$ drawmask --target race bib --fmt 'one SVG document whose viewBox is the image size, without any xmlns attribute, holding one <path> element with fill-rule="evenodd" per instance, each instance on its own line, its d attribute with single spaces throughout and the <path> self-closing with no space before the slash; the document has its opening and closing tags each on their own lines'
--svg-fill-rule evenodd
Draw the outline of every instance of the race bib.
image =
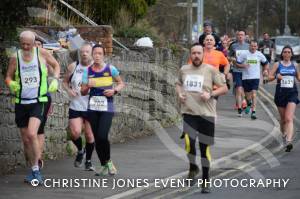
<svg viewBox="0 0 300 199">
<path fill-rule="evenodd" d="M 263 54 L 265 54 L 269 55 L 270 53 L 270 48 L 264 48 L 263 50 Z"/>
<path fill-rule="evenodd" d="M 99 111 L 108 111 L 108 105 L 107 98 L 104 96 L 92 96 L 89 101 L 89 106 L 90 110 Z"/>
<path fill-rule="evenodd" d="M 246 50 L 236 50 L 235 55 L 236 53 L 236 58 L 240 57 L 241 55 L 242 54 L 248 51 Z"/>
<path fill-rule="evenodd" d="M 280 83 L 280 87 L 283 88 L 293 88 L 294 84 L 294 77 L 292 76 L 282 76 L 282 79 Z"/>
<path fill-rule="evenodd" d="M 257 65 L 258 62 L 257 59 L 255 59 L 247 58 L 247 63 L 250 65 Z"/>
<path fill-rule="evenodd" d="M 204 77 L 201 75 L 187 75 L 184 82 L 184 87 L 186 91 L 196 92 L 200 92 L 201 94 L 202 90 L 204 81 Z"/>
<path fill-rule="evenodd" d="M 23 72 L 22 77 L 22 86 L 25 88 L 35 88 L 39 87 L 40 78 L 38 72 Z"/>
</svg>

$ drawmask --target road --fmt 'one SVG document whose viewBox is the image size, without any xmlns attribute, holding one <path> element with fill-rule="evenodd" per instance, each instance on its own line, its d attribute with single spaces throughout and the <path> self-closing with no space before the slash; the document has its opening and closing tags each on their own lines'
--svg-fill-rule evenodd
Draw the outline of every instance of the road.
<svg viewBox="0 0 300 199">
<path fill-rule="evenodd" d="M 276 198 L 285 199 L 295 199 L 299 198 L 300 192 L 300 160 L 299 156 L 300 150 L 299 133 L 300 125 L 299 121 L 300 115 L 300 107 L 297 105 L 295 123 L 296 133 L 294 149 L 291 153 L 286 153 L 283 149 L 275 153 L 274 154 L 279 162 L 279 165 L 273 167 L 267 164 L 263 161 L 255 161 L 251 163 L 254 169 L 245 171 L 241 171 L 234 175 L 226 178 L 232 179 L 236 179 L 240 182 L 244 179 L 263 179 L 261 180 L 267 179 L 274 180 L 283 179 L 288 181 L 285 188 L 282 183 L 281 186 L 275 183 L 269 187 L 261 185 L 257 187 L 250 187 L 248 183 L 246 187 L 238 186 L 239 187 L 230 186 L 214 187 L 211 194 L 201 194 L 199 189 L 195 189 L 176 196 L 176 198 L 187 198 L 192 199 L 196 198 L 207 199 L 218 199 L 216 198 L 233 199 L 237 198 L 250 199 L 256 198 L 265 199 L 272 199 Z M 277 119 L 279 119 L 275 106 L 269 103 L 272 102 L 275 91 L 275 81 L 265 85 L 263 85 L 265 97 L 268 97 L 264 101 L 266 105 L 272 112 Z M 300 85 L 298 82 L 298 89 Z M 263 96 L 259 97 L 263 99 Z"/>
</svg>

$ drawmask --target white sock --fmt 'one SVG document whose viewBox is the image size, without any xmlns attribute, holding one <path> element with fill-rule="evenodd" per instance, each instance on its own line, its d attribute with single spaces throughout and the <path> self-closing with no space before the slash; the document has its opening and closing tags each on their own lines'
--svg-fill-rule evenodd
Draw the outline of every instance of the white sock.
<svg viewBox="0 0 300 199">
<path fill-rule="evenodd" d="M 32 165 L 32 171 L 39 171 L 39 166 L 38 165 L 34 165 L 33 167 Z"/>
</svg>

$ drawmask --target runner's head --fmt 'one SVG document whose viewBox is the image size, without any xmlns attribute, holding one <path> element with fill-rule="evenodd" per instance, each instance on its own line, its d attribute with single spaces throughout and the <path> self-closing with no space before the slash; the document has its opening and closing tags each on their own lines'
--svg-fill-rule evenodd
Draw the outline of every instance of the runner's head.
<svg viewBox="0 0 300 199">
<path fill-rule="evenodd" d="M 250 43 L 249 47 L 249 51 L 252 53 L 255 53 L 258 47 L 257 41 L 255 40 L 251 40 Z"/>
<path fill-rule="evenodd" d="M 92 47 L 90 43 L 85 43 L 81 46 L 80 51 L 80 62 L 84 65 L 89 65 L 91 63 L 92 57 Z"/>
<path fill-rule="evenodd" d="M 266 31 L 264 34 L 263 32 L 263 39 L 265 40 L 269 40 L 269 35 Z"/>
<path fill-rule="evenodd" d="M 237 34 L 237 39 L 239 43 L 241 43 L 245 42 L 246 36 L 246 32 L 243 30 L 239 30 Z"/>
<path fill-rule="evenodd" d="M 294 55 L 293 51 L 291 46 L 287 45 L 285 46 L 284 46 L 281 52 L 281 56 L 280 54 L 281 60 L 287 60 L 285 61 L 291 60 Z"/>
<path fill-rule="evenodd" d="M 212 23 L 209 21 L 205 21 L 207 22 L 204 22 L 203 26 L 203 30 L 205 34 L 211 34 L 213 30 L 212 29 Z"/>
<path fill-rule="evenodd" d="M 202 64 L 203 58 L 203 47 L 198 43 L 194 43 L 196 44 L 193 44 L 191 48 L 190 55 L 192 62 L 193 65 L 197 67 L 198 67 Z"/>
<path fill-rule="evenodd" d="M 99 44 L 97 44 L 93 46 L 92 51 L 92 56 L 95 64 L 102 64 L 104 61 L 105 50 L 103 45 Z"/>
<path fill-rule="evenodd" d="M 43 42 L 40 38 L 36 37 L 35 38 L 35 42 L 34 40 L 35 47 L 42 48 L 43 48 Z"/>
<path fill-rule="evenodd" d="M 32 31 L 23 31 L 22 33 L 21 31 L 20 37 L 20 41 L 21 49 L 26 52 L 31 52 L 32 48 L 34 47 L 35 35 Z"/>
<path fill-rule="evenodd" d="M 215 37 L 214 39 L 213 35 L 209 34 L 205 36 L 204 43 L 204 48 L 207 49 L 213 49 L 215 45 Z"/>
</svg>

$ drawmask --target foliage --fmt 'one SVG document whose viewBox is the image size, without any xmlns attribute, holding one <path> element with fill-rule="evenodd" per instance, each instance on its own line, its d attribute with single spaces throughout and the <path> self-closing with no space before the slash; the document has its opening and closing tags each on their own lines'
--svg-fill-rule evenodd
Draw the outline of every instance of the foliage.
<svg viewBox="0 0 300 199">
<path fill-rule="evenodd" d="M 216 0 L 208 1 L 204 1 L 204 20 L 211 20 L 221 35 L 226 33 L 232 36 L 237 29 L 246 29 L 254 35 L 256 31 L 256 18 L 257 0 L 251 0 L 247 1 L 241 0 Z M 150 8 L 147 14 L 146 19 L 154 26 L 158 28 L 159 33 L 162 33 L 167 38 L 172 41 L 176 41 L 181 40 L 184 34 L 187 35 L 187 9 L 183 7 L 178 7 L 177 2 L 185 2 L 187 1 L 171 0 L 158 0 L 155 5 Z M 271 35 L 282 34 L 284 29 L 284 16 L 285 0 L 258 0 L 259 4 L 259 36 L 264 32 L 269 32 Z M 291 28 L 291 32 L 300 34 L 300 20 L 296 20 L 300 18 L 300 0 L 288 0 L 288 24 Z M 196 7 L 193 10 L 193 22 L 196 23 L 197 18 L 196 13 L 197 15 Z"/>
<path fill-rule="evenodd" d="M 39 6 L 41 4 L 39 0 L 2 0 L 0 4 L 0 27 L 2 31 L 0 31 L 0 40 L 11 40 L 15 39 L 16 35 L 16 27 L 24 26 L 30 22 L 27 10 L 27 7 L 35 6 Z"/>
<path fill-rule="evenodd" d="M 89 9 L 89 14 L 93 16 L 92 18 L 96 23 L 101 24 L 108 24 L 113 25 L 117 24 L 117 22 L 118 14 L 121 9 L 125 9 L 129 12 L 132 17 L 132 23 L 131 25 L 137 21 L 137 20 L 142 18 L 147 13 L 148 7 L 154 5 L 156 1 L 157 0 L 125 0 L 127 1 L 121 0 L 86 0 L 83 6 L 81 1 L 77 2 L 78 1 L 69 2 L 76 8 L 81 8 L 88 5 Z"/>
<path fill-rule="evenodd" d="M 121 28 L 116 31 L 115 36 L 119 37 L 132 38 L 150 37 L 153 40 L 154 44 L 158 44 L 162 42 L 163 38 L 161 35 L 159 35 L 157 30 L 152 25 L 151 26 L 147 20 L 141 20 L 138 22 L 133 26 L 125 26 Z"/>
</svg>

